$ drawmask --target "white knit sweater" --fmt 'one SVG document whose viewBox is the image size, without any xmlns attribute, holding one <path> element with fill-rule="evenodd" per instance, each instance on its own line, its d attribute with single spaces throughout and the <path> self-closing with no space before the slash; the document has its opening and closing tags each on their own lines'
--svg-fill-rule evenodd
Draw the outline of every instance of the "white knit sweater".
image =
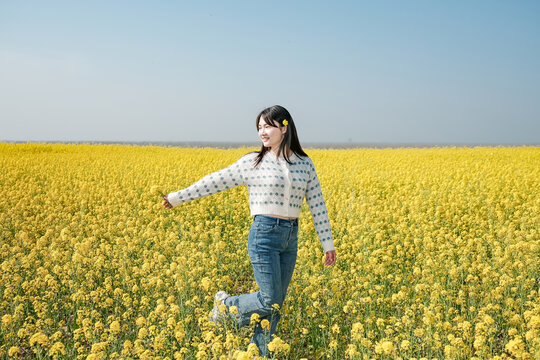
<svg viewBox="0 0 540 360">
<path fill-rule="evenodd" d="M 288 164 L 283 157 L 278 158 L 271 152 L 267 152 L 262 160 L 255 169 L 253 166 L 257 153 L 253 152 L 243 156 L 233 164 L 223 169 L 207 175 L 189 187 L 167 195 L 169 201 L 173 207 L 185 202 L 214 194 L 227 189 L 242 185 L 246 185 L 248 189 L 251 216 L 258 214 L 272 214 L 290 217 L 299 217 L 304 196 L 311 212 L 314 226 L 324 251 L 334 250 L 331 230 L 328 213 L 313 162 L 309 157 L 301 157 L 294 154 L 288 158 L 293 164 Z"/>
</svg>

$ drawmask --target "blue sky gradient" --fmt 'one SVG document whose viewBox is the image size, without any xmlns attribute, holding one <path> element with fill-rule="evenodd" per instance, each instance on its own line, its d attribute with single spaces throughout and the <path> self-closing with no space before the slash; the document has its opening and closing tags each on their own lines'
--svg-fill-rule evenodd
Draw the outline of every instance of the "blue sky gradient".
<svg viewBox="0 0 540 360">
<path fill-rule="evenodd" d="M 68 2 L 0 1 L 0 140 L 45 141 L 258 141 L 254 118 L 265 107 L 280 103 L 291 111 L 302 142 L 463 143 L 539 144 L 540 136 L 540 1 L 345 1 L 337 2 L 297 1 L 293 2 L 217 1 L 184 2 L 164 1 Z"/>
</svg>

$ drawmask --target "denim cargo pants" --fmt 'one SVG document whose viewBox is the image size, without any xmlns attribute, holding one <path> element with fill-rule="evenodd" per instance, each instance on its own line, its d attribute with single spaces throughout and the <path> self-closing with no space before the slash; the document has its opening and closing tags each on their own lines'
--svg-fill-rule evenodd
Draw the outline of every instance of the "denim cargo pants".
<svg viewBox="0 0 540 360">
<path fill-rule="evenodd" d="M 280 311 L 273 308 L 272 304 L 277 304 L 282 307 L 288 287 L 294 271 L 297 256 L 298 228 L 298 219 L 282 219 L 264 215 L 255 215 L 248 235 L 248 251 L 253 269 L 256 282 L 260 289 L 256 292 L 227 297 L 224 302 L 227 307 L 236 306 L 238 311 L 237 321 L 239 326 L 245 326 L 250 324 L 251 314 L 259 313 L 260 320 L 267 319 L 270 323 L 270 331 L 262 329 L 260 321 L 256 326 L 251 342 L 257 345 L 261 356 L 268 355 L 267 345 L 271 340 L 281 316 Z"/>
</svg>

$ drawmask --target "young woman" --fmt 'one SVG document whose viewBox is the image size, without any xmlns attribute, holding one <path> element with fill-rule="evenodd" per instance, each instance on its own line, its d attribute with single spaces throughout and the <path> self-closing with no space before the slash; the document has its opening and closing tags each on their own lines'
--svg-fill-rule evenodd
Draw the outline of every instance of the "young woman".
<svg viewBox="0 0 540 360">
<path fill-rule="evenodd" d="M 248 237 L 248 251 L 254 272 L 254 276 L 260 290 L 252 293 L 231 296 L 224 291 L 219 291 L 215 297 L 216 301 L 226 305 L 227 309 L 231 306 L 236 306 L 238 313 L 235 318 L 239 326 L 249 325 L 252 314 L 257 313 L 260 320 L 266 319 L 270 322 L 269 331 L 262 328 L 260 321 L 255 329 L 251 342 L 257 345 L 261 356 L 267 355 L 267 345 L 275 331 L 280 318 L 280 312 L 295 266 L 297 254 L 298 221 L 304 197 L 309 207 L 316 231 L 325 253 L 325 265 L 330 266 L 336 262 L 336 252 L 334 248 L 328 213 L 313 162 L 301 148 L 293 120 L 288 111 L 283 107 L 276 105 L 263 110 L 257 117 L 256 124 L 262 144 L 260 151 L 248 153 L 228 167 L 208 175 L 192 185 L 182 190 L 168 194 L 163 199 L 163 207 L 168 208 L 240 185 L 246 185 L 248 189 L 251 215 L 253 220 Z M 210 320 L 217 323 L 221 321 L 221 315 L 215 305 Z"/>
</svg>

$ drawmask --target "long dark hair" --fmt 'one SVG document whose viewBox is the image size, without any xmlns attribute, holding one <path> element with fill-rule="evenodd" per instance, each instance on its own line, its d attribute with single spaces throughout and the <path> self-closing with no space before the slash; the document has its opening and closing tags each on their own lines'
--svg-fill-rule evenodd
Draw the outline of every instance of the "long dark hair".
<svg viewBox="0 0 540 360">
<path fill-rule="evenodd" d="M 278 155 L 283 154 L 284 159 L 290 164 L 292 164 L 288 156 L 289 150 L 299 156 L 308 156 L 303 150 L 300 144 L 294 122 L 289 112 L 283 107 L 279 105 L 275 105 L 262 110 L 256 118 L 256 128 L 258 132 L 259 121 L 262 115 L 265 122 L 270 126 L 282 128 L 283 126 L 283 120 L 287 120 L 288 124 L 278 151 Z M 256 158 L 255 168 L 262 160 L 266 152 L 270 151 L 270 147 L 265 147 L 263 143 L 260 150 Z M 276 126 L 273 121 L 275 121 L 280 125 Z"/>
</svg>

